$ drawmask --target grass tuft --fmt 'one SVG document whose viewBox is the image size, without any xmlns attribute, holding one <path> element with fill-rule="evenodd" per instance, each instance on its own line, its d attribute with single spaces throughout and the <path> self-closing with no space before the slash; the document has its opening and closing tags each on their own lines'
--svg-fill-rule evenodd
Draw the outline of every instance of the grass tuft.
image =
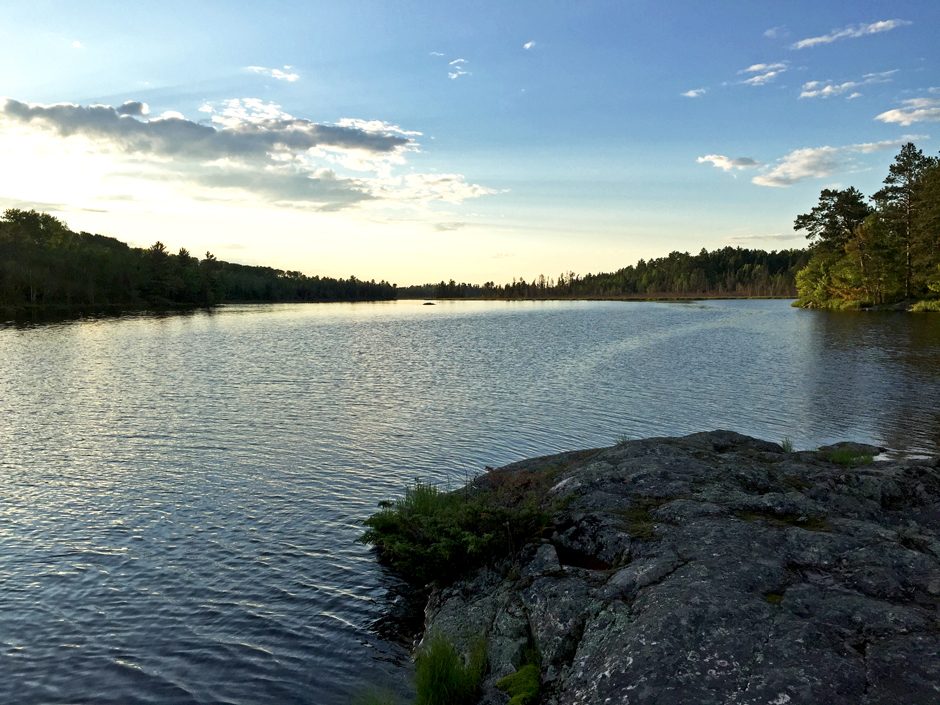
<svg viewBox="0 0 940 705">
<path fill-rule="evenodd" d="M 486 655 L 485 642 L 482 638 L 477 641 L 466 659 L 462 658 L 451 643 L 440 634 L 432 634 L 417 655 L 415 675 L 416 698 L 415 705 L 471 705 L 475 702 L 486 667 Z"/>
<path fill-rule="evenodd" d="M 830 451 L 825 455 L 826 459 L 834 463 L 850 467 L 870 464 L 874 461 L 872 454 L 859 453 L 850 449 L 844 448 Z"/>
<path fill-rule="evenodd" d="M 781 447 L 785 453 L 792 453 L 794 450 L 794 446 L 793 441 L 789 437 L 785 437 L 781 443 Z"/>
</svg>

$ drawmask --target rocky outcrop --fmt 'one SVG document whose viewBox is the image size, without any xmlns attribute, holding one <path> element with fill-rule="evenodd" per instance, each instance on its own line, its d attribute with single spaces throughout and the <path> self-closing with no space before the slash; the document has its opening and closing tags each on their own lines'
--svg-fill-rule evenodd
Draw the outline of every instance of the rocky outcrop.
<svg viewBox="0 0 940 705">
<path fill-rule="evenodd" d="M 936 460 L 867 461 L 880 449 L 845 443 L 811 452 L 787 452 L 780 446 L 723 430 L 684 437 L 632 441 L 590 454 L 555 456 L 491 470 L 493 474 L 563 466 L 554 483 L 551 527 L 542 540 L 524 547 L 511 563 L 487 569 L 433 594 L 426 610 L 426 629 L 442 632 L 462 649 L 484 634 L 490 663 L 481 701 L 490 704 L 508 702 L 494 683 L 537 654 L 542 680 L 542 702 L 553 705 L 622 704 L 827 704 L 831 705 L 940 704 L 940 466 Z"/>
</svg>

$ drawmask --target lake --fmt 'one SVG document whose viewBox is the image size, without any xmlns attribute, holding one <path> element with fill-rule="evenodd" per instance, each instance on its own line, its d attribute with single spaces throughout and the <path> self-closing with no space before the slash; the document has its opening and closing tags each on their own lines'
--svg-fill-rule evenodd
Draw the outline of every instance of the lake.
<svg viewBox="0 0 940 705">
<path fill-rule="evenodd" d="M 391 582 L 356 538 L 377 501 L 399 493 L 416 478 L 452 487 L 488 466 L 569 449 L 615 444 L 618 439 L 726 428 L 807 449 L 838 440 L 874 442 L 902 455 L 940 452 L 940 315 L 826 313 L 793 309 L 787 301 L 712 301 L 678 304 L 603 302 L 403 302 L 223 307 L 215 311 L 163 316 L 144 315 L 0 329 L 0 703 L 194 703 L 346 705 L 368 684 L 407 694 L 408 653 L 379 629 Z"/>
</svg>

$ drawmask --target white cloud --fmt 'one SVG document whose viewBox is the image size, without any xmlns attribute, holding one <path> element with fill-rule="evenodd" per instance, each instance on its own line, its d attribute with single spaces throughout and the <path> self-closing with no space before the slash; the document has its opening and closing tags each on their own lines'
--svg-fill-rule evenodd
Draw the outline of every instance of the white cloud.
<svg viewBox="0 0 940 705">
<path fill-rule="evenodd" d="M 854 154 L 865 154 L 898 147 L 910 140 L 911 135 L 900 139 L 835 147 L 826 146 L 796 149 L 778 160 L 774 166 L 752 178 L 752 184 L 769 187 L 786 187 L 805 180 L 815 178 L 825 178 L 852 166 Z"/>
<path fill-rule="evenodd" d="M 533 40 L 529 40 L 523 44 L 523 49 L 528 50 L 530 50 L 536 46 L 536 42 Z"/>
<path fill-rule="evenodd" d="M 726 172 L 734 170 L 740 170 L 754 168 L 761 164 L 757 161 L 748 157 L 731 158 L 724 155 L 714 154 L 709 154 L 696 159 L 697 163 L 709 163 L 718 168 Z"/>
<path fill-rule="evenodd" d="M 249 72 L 288 82 L 295 82 L 299 80 L 300 76 L 297 72 L 292 71 L 293 67 L 289 65 L 285 65 L 282 69 L 257 66 L 248 66 L 244 69 Z"/>
<path fill-rule="evenodd" d="M 707 92 L 707 88 L 699 88 L 695 89 L 691 89 L 680 94 L 683 96 L 690 98 L 695 98 L 700 97 Z"/>
<path fill-rule="evenodd" d="M 863 75 L 863 80 L 869 83 L 886 82 L 890 81 L 893 75 L 899 72 L 898 68 L 880 72 L 867 73 Z"/>
<path fill-rule="evenodd" d="M 862 96 L 855 89 L 865 85 L 892 81 L 891 77 L 898 70 L 891 70 L 882 72 L 864 74 L 860 81 L 847 81 L 840 83 L 835 83 L 831 81 L 811 81 L 804 83 L 799 98 L 827 98 L 851 92 L 847 99 L 852 99 Z"/>
<path fill-rule="evenodd" d="M 821 178 L 829 176 L 842 166 L 844 159 L 844 148 L 825 147 L 796 149 L 778 161 L 777 165 L 764 174 L 755 176 L 752 180 L 754 184 L 772 187 L 785 187 L 809 178 Z"/>
<path fill-rule="evenodd" d="M 75 40 L 71 42 L 71 47 L 74 49 L 83 49 L 85 48 L 84 44 L 80 41 L 79 40 Z"/>
<path fill-rule="evenodd" d="M 436 51 L 432 51 L 428 53 L 430 56 L 439 57 L 444 57 L 445 55 L 444 53 Z"/>
<path fill-rule="evenodd" d="M 489 188 L 468 182 L 461 174 L 396 176 L 394 171 L 406 164 L 410 153 L 418 151 L 418 133 L 380 120 L 345 118 L 335 124 L 319 123 L 289 115 L 279 105 L 252 98 L 205 104 L 199 109 L 209 117 L 197 123 L 172 110 L 148 120 L 146 104 L 130 100 L 116 108 L 104 105 L 83 106 L 70 104 L 40 105 L 0 99 L 0 141 L 5 145 L 41 140 L 50 152 L 69 149 L 85 159 L 94 159 L 105 179 L 107 171 L 153 184 L 188 184 L 199 188 L 200 197 L 209 200 L 237 198 L 237 193 L 247 193 L 263 201 L 332 211 L 367 201 L 445 201 L 451 203 L 493 193 Z"/>
<path fill-rule="evenodd" d="M 834 30 L 827 34 L 803 39 L 798 41 L 791 45 L 791 49 L 802 49 L 832 43 L 843 39 L 856 38 L 892 30 L 896 28 L 912 24 L 909 20 L 891 19 L 864 24 L 851 25 L 841 29 Z"/>
<path fill-rule="evenodd" d="M 739 71 L 738 74 L 756 74 L 746 79 L 741 81 L 742 84 L 756 86 L 764 85 L 770 82 L 779 75 L 788 69 L 786 62 L 777 62 L 775 63 L 757 63 Z"/>
<path fill-rule="evenodd" d="M 916 122 L 935 122 L 940 121 L 940 99 L 926 98 L 914 98 L 902 102 L 902 107 L 886 111 L 876 116 L 875 119 L 885 123 L 899 124 L 903 126 L 908 126 Z"/>
<path fill-rule="evenodd" d="M 753 76 L 745 80 L 741 81 L 742 84 L 756 86 L 764 85 L 770 82 L 784 71 L 780 70 L 775 70 L 773 71 L 768 71 L 764 73 Z"/>
<path fill-rule="evenodd" d="M 766 63 L 760 63 L 754 64 L 737 72 L 740 74 L 749 73 L 762 73 L 775 70 L 786 70 L 787 66 L 786 63 L 780 62 L 768 64 Z"/>
<path fill-rule="evenodd" d="M 209 114 L 212 123 L 221 127 L 235 130 L 245 125 L 263 126 L 267 124 L 293 120 L 292 116 L 282 110 L 280 105 L 263 101 L 257 98 L 245 98 L 243 99 L 229 99 L 216 104 L 206 103 L 200 107 L 199 111 Z"/>
<path fill-rule="evenodd" d="M 449 79 L 456 80 L 464 76 L 472 75 L 470 71 L 465 70 L 466 66 L 469 62 L 463 58 L 457 58 L 449 62 L 449 66 L 454 67 L 448 73 Z"/>
<path fill-rule="evenodd" d="M 362 130 L 366 132 L 377 134 L 398 135 L 409 137 L 423 136 L 423 132 L 405 130 L 398 126 L 379 120 L 366 120 L 354 118 L 343 118 L 338 121 L 335 124 L 341 127 L 347 127 Z"/>
<path fill-rule="evenodd" d="M 763 32 L 763 36 L 767 38 L 774 39 L 787 36 L 789 33 L 785 26 L 781 25 L 782 26 L 775 26 L 768 29 Z"/>
</svg>

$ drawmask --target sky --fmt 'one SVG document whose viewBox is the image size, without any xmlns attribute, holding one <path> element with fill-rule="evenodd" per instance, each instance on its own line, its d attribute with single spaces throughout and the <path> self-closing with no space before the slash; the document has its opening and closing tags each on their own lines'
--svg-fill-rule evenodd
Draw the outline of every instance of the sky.
<svg viewBox="0 0 940 705">
<path fill-rule="evenodd" d="M 159 239 L 174 251 L 184 246 L 196 255 L 328 276 L 383 279 L 403 285 L 452 279 L 477 282 L 615 270 L 644 258 L 730 246 L 778 249 L 804 246 L 805 238 L 791 229 L 795 216 L 812 209 L 822 188 L 855 186 L 868 195 L 877 190 L 900 146 L 911 140 L 928 155 L 940 150 L 940 4 L 937 0 L 828 2 L 738 0 L 445 2 L 277 1 L 254 3 L 202 0 L 152 2 L 4 0 L 0 17 L 0 208 L 33 208 L 54 214 L 74 229 L 106 234 L 145 248 Z"/>
</svg>

